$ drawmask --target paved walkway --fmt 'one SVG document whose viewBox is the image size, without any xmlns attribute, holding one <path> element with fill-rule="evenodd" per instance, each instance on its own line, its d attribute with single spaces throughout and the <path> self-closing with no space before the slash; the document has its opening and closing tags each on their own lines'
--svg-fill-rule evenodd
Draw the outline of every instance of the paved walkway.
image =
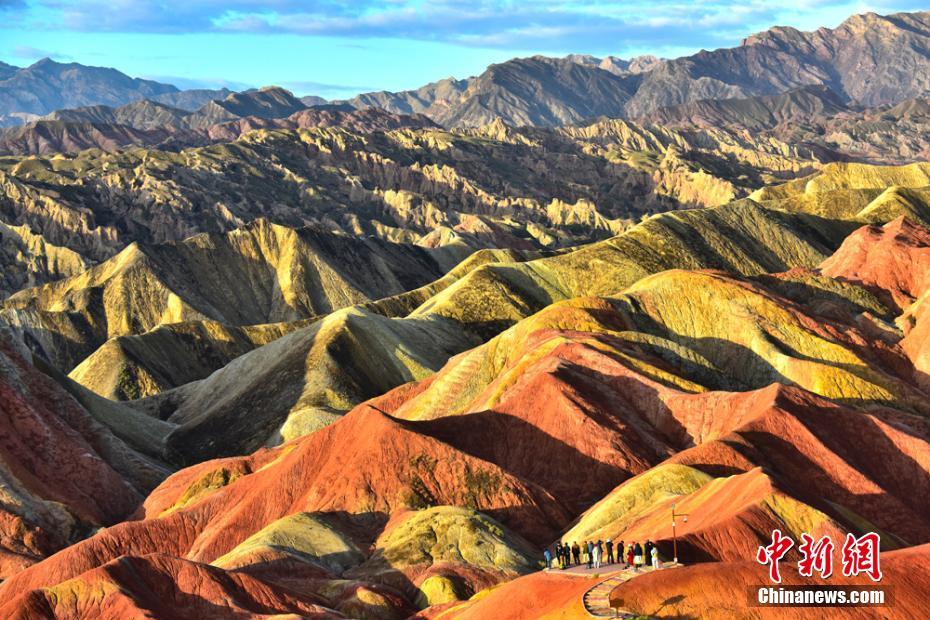
<svg viewBox="0 0 930 620">
<path fill-rule="evenodd" d="M 588 569 L 585 564 L 565 569 L 552 568 L 552 572 L 560 574 L 567 574 L 588 577 L 595 576 L 606 577 L 591 588 L 587 590 L 583 596 L 583 605 L 590 616 L 598 618 L 602 617 L 631 618 L 637 615 L 626 611 L 611 609 L 609 601 L 609 596 L 613 589 L 620 584 L 634 577 L 654 572 L 653 568 L 643 568 L 637 572 L 630 568 L 625 568 L 623 564 L 604 565 L 599 569 Z M 660 565 L 660 570 L 681 566 L 672 562 L 667 562 Z"/>
<path fill-rule="evenodd" d="M 615 610 L 610 607 L 609 597 L 614 588 L 624 582 L 632 578 L 637 574 L 631 570 L 618 573 L 600 582 L 586 592 L 583 596 L 583 604 L 588 614 L 594 617 L 616 617 L 625 618 L 631 615 L 620 610 Z"/>
</svg>

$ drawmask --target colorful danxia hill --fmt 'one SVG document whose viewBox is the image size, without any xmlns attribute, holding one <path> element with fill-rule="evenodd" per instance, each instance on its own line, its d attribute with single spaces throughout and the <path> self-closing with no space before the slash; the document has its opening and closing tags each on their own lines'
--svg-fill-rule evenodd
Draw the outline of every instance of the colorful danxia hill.
<svg viewBox="0 0 930 620">
<path fill-rule="evenodd" d="M 93 68 L 44 62 L 22 70 L 0 64 L 0 103 L 7 118 L 28 121 L 0 132 L 0 486 L 0 618 L 353 618 L 388 620 L 631 617 L 708 618 L 922 618 L 928 615 L 930 547 L 930 188 L 930 105 L 930 13 L 853 17 L 837 29 L 805 33 L 781 27 L 749 38 L 740 47 L 679 59 L 518 58 L 477 77 L 328 104 L 272 87 L 244 93 L 188 91 Z M 770 584 L 768 568 L 756 559 L 776 530 L 799 542 L 804 534 L 834 540 L 835 574 L 827 580 L 799 575 L 797 544 L 781 559 L 783 585 L 875 586 L 869 575 L 843 575 L 843 540 L 878 533 L 886 607 L 783 608 L 750 606 L 752 589 Z M 664 568 L 640 572 L 544 570 L 543 549 L 587 540 L 655 541 Z M 855 80 L 850 54 L 868 58 L 878 85 Z M 69 91 L 82 78 L 99 100 Z"/>
</svg>

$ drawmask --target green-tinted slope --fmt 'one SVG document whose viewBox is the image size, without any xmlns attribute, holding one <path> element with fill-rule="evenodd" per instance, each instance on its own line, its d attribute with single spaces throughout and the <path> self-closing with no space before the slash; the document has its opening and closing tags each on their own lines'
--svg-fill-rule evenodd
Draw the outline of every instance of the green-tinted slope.
<svg viewBox="0 0 930 620">
<path fill-rule="evenodd" d="M 198 235 L 180 243 L 151 246 L 132 245 L 113 258 L 77 276 L 18 293 L 3 304 L 1 314 L 39 344 L 40 352 L 66 372 L 109 338 L 145 332 L 160 325 L 195 320 L 212 320 L 234 326 L 298 320 L 413 289 L 440 277 L 471 251 L 463 245 L 452 245 L 434 250 L 367 238 L 359 239 L 306 228 L 295 230 L 261 221 L 224 235 Z"/>
<path fill-rule="evenodd" d="M 290 416 L 310 416 L 345 411 L 365 399 L 375 396 L 403 383 L 425 377 L 437 369 L 453 354 L 477 344 L 475 337 L 464 332 L 453 322 L 437 318 L 406 320 L 395 320 L 357 308 L 349 308 L 332 314 L 322 320 L 239 357 L 207 378 L 142 401 L 138 404 L 180 426 L 168 438 L 169 458 L 177 462 L 195 462 L 221 454 L 237 454 L 252 451 L 267 442 L 278 440 L 278 430 Z"/>
<path fill-rule="evenodd" d="M 246 352 L 319 320 L 318 316 L 296 321 L 246 326 L 236 326 L 208 320 L 174 323 L 158 326 L 142 334 L 119 336 L 110 339 L 73 369 L 70 376 L 81 384 L 106 397 L 124 400 L 150 396 L 159 392 L 204 378 Z M 520 261 L 537 257 L 540 253 L 512 250 L 479 250 L 440 278 L 422 287 L 359 305 L 364 309 L 389 317 L 405 315 L 429 298 L 484 264 L 500 261 Z"/>
<path fill-rule="evenodd" d="M 488 326 L 490 334 L 556 301 L 579 296 L 616 294 L 643 277 L 668 269 L 717 269 L 739 274 L 750 275 L 786 270 L 795 267 L 813 267 L 829 255 L 857 224 L 771 210 L 751 201 L 738 201 L 721 207 L 665 213 L 651 218 L 622 235 L 562 255 L 515 265 L 489 265 L 475 271 L 417 309 L 411 316 L 440 315 L 473 326 Z"/>
</svg>

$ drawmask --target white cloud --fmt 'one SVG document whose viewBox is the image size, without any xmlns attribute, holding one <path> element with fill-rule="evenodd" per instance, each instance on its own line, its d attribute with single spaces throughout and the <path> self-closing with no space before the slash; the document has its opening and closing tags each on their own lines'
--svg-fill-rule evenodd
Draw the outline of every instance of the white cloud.
<svg viewBox="0 0 930 620">
<path fill-rule="evenodd" d="M 354 2 L 278 0 L 189 0 L 169 3 L 158 0 L 38 0 L 33 4 L 9 4 L 9 0 L 3 0 L 12 10 L 33 14 L 47 28 L 60 28 L 78 31 L 149 32 L 287 33 L 306 36 L 343 37 L 356 40 L 372 38 L 437 41 L 461 45 L 537 50 L 544 52 L 585 50 L 609 52 L 643 45 L 704 47 L 736 43 L 730 39 L 738 29 L 744 35 L 779 23 L 806 28 L 829 25 L 850 14 L 870 10 L 886 12 L 919 8 L 913 0 L 863 2 L 859 0 L 786 0 L 776 3 L 760 0 L 714 0 L 690 2 L 663 0 L 622 2 L 589 0 L 543 0 L 516 2 L 505 0 L 367 0 Z"/>
</svg>

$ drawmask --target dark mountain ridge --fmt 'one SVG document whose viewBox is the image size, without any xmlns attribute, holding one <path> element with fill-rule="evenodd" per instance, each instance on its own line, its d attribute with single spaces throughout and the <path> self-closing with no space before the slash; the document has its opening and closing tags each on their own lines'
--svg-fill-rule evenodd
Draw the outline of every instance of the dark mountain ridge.
<svg viewBox="0 0 930 620">
<path fill-rule="evenodd" d="M 828 86 L 842 101 L 869 107 L 896 103 L 919 96 L 930 87 L 930 12 L 915 12 L 883 16 L 872 13 L 853 16 L 834 29 L 821 28 L 810 33 L 780 26 L 749 37 L 736 47 L 706 51 L 673 60 L 639 59 L 627 62 L 608 57 L 602 60 L 586 56 L 519 58 L 489 67 L 482 75 L 464 80 L 447 79 L 413 91 L 366 93 L 349 101 L 357 107 L 379 106 L 397 112 L 418 111 L 449 127 L 482 125 L 498 117 L 511 124 L 555 125 L 600 115 L 616 117 L 640 117 L 661 108 L 703 100 L 744 98 L 778 94 L 807 86 Z"/>
<path fill-rule="evenodd" d="M 150 80 L 131 77 L 113 68 L 88 66 L 77 63 L 62 63 L 45 58 L 25 68 L 0 63 L 0 119 L 6 124 L 17 124 L 30 115 L 44 115 L 59 110 L 88 106 L 103 105 L 115 107 L 143 99 L 148 99 L 190 111 L 198 109 L 210 100 L 227 97 L 232 92 L 225 88 L 217 90 L 203 89 L 182 90 L 172 85 Z"/>
<path fill-rule="evenodd" d="M 421 129 L 439 127 L 432 121 L 421 114 L 407 115 L 390 113 L 377 108 L 360 110 L 335 108 L 331 106 L 303 108 L 285 117 L 240 116 L 218 113 L 222 109 L 216 101 L 206 105 L 207 111 L 190 114 L 146 100 L 116 108 L 97 106 L 61 111 L 20 126 L 0 129 L 0 155 L 26 156 L 59 153 L 76 153 L 91 148 L 111 152 L 136 147 L 152 147 L 167 150 L 177 150 L 189 147 L 232 141 L 247 132 L 262 129 L 292 130 L 319 127 L 340 127 L 348 131 L 363 133 L 401 129 Z"/>
</svg>

